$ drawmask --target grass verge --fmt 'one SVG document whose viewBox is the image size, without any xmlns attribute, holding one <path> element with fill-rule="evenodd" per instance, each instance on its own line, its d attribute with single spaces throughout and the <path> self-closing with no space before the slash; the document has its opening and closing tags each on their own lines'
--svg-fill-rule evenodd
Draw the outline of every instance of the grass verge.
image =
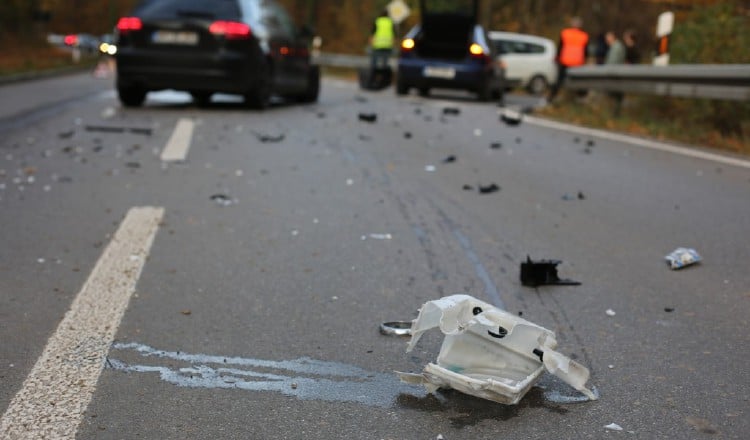
<svg viewBox="0 0 750 440">
<path fill-rule="evenodd" d="M 553 105 L 539 110 L 535 114 L 552 119 L 584 126 L 609 130 L 666 141 L 674 141 L 691 145 L 716 149 L 744 155 L 750 155 L 750 103 L 688 99 L 647 96 L 626 96 L 618 114 L 615 100 L 605 93 L 591 92 L 584 98 L 575 98 L 569 95 L 563 97 Z"/>
</svg>

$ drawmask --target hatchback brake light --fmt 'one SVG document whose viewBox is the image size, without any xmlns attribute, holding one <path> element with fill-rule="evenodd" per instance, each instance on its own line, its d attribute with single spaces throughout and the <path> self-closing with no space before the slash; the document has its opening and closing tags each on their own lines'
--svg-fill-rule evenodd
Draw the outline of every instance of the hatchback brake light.
<svg viewBox="0 0 750 440">
<path fill-rule="evenodd" d="M 485 64 L 489 64 L 491 61 L 491 57 L 487 54 L 482 46 L 476 43 L 470 44 L 469 50 L 471 57 L 477 59 L 482 60 Z"/>
<path fill-rule="evenodd" d="M 210 25 L 209 30 L 212 34 L 224 36 L 225 38 L 230 40 L 247 39 L 252 35 L 250 27 L 246 24 L 238 22 L 228 21 L 215 21 Z"/>
<path fill-rule="evenodd" d="M 141 19 L 137 17 L 123 17 L 119 19 L 116 27 L 118 31 L 122 34 L 128 33 L 128 32 L 141 30 L 143 26 Z"/>
<path fill-rule="evenodd" d="M 78 40 L 77 36 L 73 34 L 69 34 L 64 37 L 64 41 L 65 45 L 70 46 L 74 46 L 77 44 Z"/>
<path fill-rule="evenodd" d="M 401 47 L 401 51 L 402 53 L 406 53 L 410 52 L 415 48 L 416 44 L 414 39 L 409 38 L 402 40 Z"/>
</svg>

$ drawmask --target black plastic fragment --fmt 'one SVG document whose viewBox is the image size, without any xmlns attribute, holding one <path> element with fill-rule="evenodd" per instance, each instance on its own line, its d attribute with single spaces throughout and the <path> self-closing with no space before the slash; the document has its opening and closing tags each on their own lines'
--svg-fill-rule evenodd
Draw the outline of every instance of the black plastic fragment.
<svg viewBox="0 0 750 440">
<path fill-rule="evenodd" d="M 466 184 L 464 185 L 463 186 L 463 190 L 466 191 L 474 191 L 474 187 L 471 185 Z"/>
<path fill-rule="evenodd" d="M 411 139 L 412 137 L 412 133 L 407 131 L 407 132 L 404 133 L 404 138 L 407 139 Z"/>
<path fill-rule="evenodd" d="M 364 122 L 375 123 L 377 120 L 377 114 L 375 113 L 359 113 L 359 120 Z"/>
<path fill-rule="evenodd" d="M 502 143 L 498 142 L 495 142 L 490 145 L 490 147 L 491 149 L 498 150 L 502 148 Z"/>
<path fill-rule="evenodd" d="M 487 186 L 479 186 L 479 193 L 482 194 L 489 194 L 494 193 L 500 191 L 500 187 L 494 183 L 491 184 Z"/>
<path fill-rule="evenodd" d="M 544 362 L 543 361 L 544 352 L 542 350 L 538 349 L 534 349 L 532 353 L 538 357 L 539 357 L 540 361 Z"/>
<path fill-rule="evenodd" d="M 282 133 L 274 136 L 275 135 L 271 135 L 260 133 L 254 133 L 257 139 L 262 143 L 278 143 L 284 140 L 286 135 Z"/>
<path fill-rule="evenodd" d="M 75 132 L 75 130 L 69 130 L 71 131 L 62 132 L 58 134 L 58 137 L 61 139 L 69 139 L 74 136 Z"/>
<path fill-rule="evenodd" d="M 451 115 L 456 116 L 460 114 L 461 112 L 460 108 L 454 107 L 446 107 L 442 110 L 443 115 Z"/>
<path fill-rule="evenodd" d="M 521 263 L 520 274 L 520 280 L 523 286 L 535 287 L 543 285 L 581 285 L 580 282 L 568 279 L 560 279 L 557 272 L 557 266 L 562 262 L 559 260 L 548 260 L 532 261 L 528 255 L 526 260 L 528 261 Z"/>
<path fill-rule="evenodd" d="M 504 327 L 500 326 L 497 333 L 488 330 L 488 334 L 493 337 L 499 339 L 501 339 L 507 336 L 508 332 Z"/>
<path fill-rule="evenodd" d="M 441 162 L 446 163 L 451 163 L 456 162 L 457 158 L 455 155 L 449 155 Z"/>
</svg>

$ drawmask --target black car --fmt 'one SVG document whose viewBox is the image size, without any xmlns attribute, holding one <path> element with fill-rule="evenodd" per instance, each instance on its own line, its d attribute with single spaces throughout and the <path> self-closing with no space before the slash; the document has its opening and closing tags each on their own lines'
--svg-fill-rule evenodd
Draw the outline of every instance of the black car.
<svg viewBox="0 0 750 440">
<path fill-rule="evenodd" d="M 421 22 L 407 33 L 402 42 L 398 65 L 396 92 L 400 95 L 406 94 L 412 88 L 417 88 L 421 95 L 426 96 L 432 88 L 462 89 L 477 93 L 479 100 L 500 99 L 504 90 L 503 81 L 504 71 L 501 65 L 495 61 L 495 53 L 485 30 L 478 22 L 479 0 L 420 0 Z"/>
<path fill-rule="evenodd" d="M 305 102 L 312 102 L 318 99 L 320 83 L 320 69 L 310 63 L 309 41 L 312 34 L 309 30 L 297 28 L 285 10 L 273 0 L 143 0 L 129 16 L 121 18 L 117 25 L 117 88 L 120 100 L 126 106 L 140 106 L 149 91 L 171 89 L 190 92 L 198 104 L 208 103 L 213 93 L 243 94 L 247 104 L 254 108 L 266 108 L 273 94 Z"/>
</svg>

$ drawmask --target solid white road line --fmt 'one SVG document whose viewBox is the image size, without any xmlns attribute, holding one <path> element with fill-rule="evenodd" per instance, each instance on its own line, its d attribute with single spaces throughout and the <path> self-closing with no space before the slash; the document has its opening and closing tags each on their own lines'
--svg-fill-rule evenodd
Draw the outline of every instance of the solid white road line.
<svg viewBox="0 0 750 440">
<path fill-rule="evenodd" d="M 74 439 L 81 420 L 94 392 L 109 349 L 133 293 L 164 213 L 164 208 L 141 207 L 130 210 L 110 243 L 102 255 L 55 332 L 48 341 L 44 350 L 0 421 L 0 439 Z"/>
<path fill-rule="evenodd" d="M 179 120 L 169 140 L 162 153 L 161 158 L 162 161 L 183 161 L 186 159 L 192 139 L 194 128 L 194 123 L 192 120 L 183 118 Z"/>
<path fill-rule="evenodd" d="M 750 161 L 714 153 L 664 143 L 621 134 L 613 133 L 607 131 L 576 126 L 538 118 L 529 116 L 524 116 L 524 120 L 529 123 L 534 125 L 571 132 L 634 145 L 646 148 L 715 162 L 750 169 Z"/>
</svg>

